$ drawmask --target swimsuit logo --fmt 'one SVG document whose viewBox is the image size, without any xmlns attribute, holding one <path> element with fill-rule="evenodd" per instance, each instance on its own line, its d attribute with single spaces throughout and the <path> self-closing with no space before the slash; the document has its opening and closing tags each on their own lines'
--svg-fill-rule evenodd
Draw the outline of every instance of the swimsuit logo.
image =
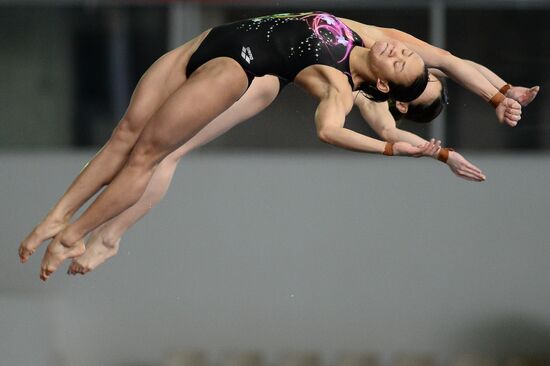
<svg viewBox="0 0 550 366">
<path fill-rule="evenodd" d="M 241 56 L 249 65 L 253 59 L 254 59 L 251 51 L 250 47 L 244 47 L 243 45 L 242 49 Z"/>
</svg>

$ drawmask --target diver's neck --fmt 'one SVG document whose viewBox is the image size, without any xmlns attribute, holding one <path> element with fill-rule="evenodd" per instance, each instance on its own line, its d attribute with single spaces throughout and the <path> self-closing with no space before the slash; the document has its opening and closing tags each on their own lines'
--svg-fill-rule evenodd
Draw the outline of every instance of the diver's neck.
<svg viewBox="0 0 550 366">
<path fill-rule="evenodd" d="M 354 47 L 350 54 L 350 70 L 353 82 L 356 87 L 364 83 L 374 84 L 377 79 L 372 71 L 368 62 L 368 56 L 370 51 L 371 50 L 363 47 Z"/>
</svg>

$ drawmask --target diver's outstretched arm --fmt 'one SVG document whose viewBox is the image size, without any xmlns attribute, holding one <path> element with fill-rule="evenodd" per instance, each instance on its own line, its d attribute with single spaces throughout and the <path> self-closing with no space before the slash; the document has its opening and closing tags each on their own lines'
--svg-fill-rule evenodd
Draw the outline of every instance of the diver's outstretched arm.
<svg viewBox="0 0 550 366">
<path fill-rule="evenodd" d="M 507 97 L 499 92 L 499 89 L 492 85 L 490 81 L 485 78 L 482 73 L 471 64 L 447 51 L 432 45 L 397 29 L 379 28 L 385 36 L 404 42 L 408 47 L 420 55 L 428 67 L 437 68 L 441 70 L 457 83 L 476 94 L 495 107 L 496 116 L 500 123 L 505 123 L 512 127 L 516 126 L 521 117 L 521 105 L 511 98 Z"/>
<path fill-rule="evenodd" d="M 535 99 L 540 89 L 539 85 L 530 88 L 519 86 L 513 86 L 506 82 L 501 77 L 485 66 L 470 60 L 464 60 L 470 64 L 480 72 L 490 83 L 507 97 L 517 101 L 524 107 L 530 104 Z M 430 72 L 437 76 L 444 77 L 448 77 L 443 71 L 436 69 L 430 69 Z"/>
<path fill-rule="evenodd" d="M 405 141 L 414 146 L 422 146 L 428 143 L 426 140 L 410 132 L 402 130 L 396 127 L 395 121 L 389 111 L 387 103 L 377 103 L 360 96 L 355 99 L 355 104 L 359 109 L 362 116 L 375 132 L 385 140 L 391 142 Z M 481 170 L 456 152 L 447 150 L 447 155 L 443 162 L 446 163 L 454 174 L 459 177 L 467 180 L 478 181 L 484 181 L 486 178 Z M 432 157 L 440 161 L 444 152 L 440 149 L 435 151 Z"/>
<path fill-rule="evenodd" d="M 335 89 L 330 89 L 321 99 L 315 114 L 315 120 L 318 136 L 320 140 L 326 143 L 349 150 L 361 152 L 394 155 L 418 157 L 425 156 L 433 156 L 440 147 L 440 142 L 433 140 L 421 146 L 414 146 L 407 142 L 401 141 L 391 144 L 353 131 L 344 127 L 345 118 L 354 102 L 346 103 L 346 96 L 342 94 Z"/>
<path fill-rule="evenodd" d="M 524 107 L 531 103 L 537 95 L 541 87 L 536 86 L 529 88 L 518 86 L 512 86 L 491 70 L 485 66 L 470 60 L 464 60 L 469 63 L 475 68 L 494 86 L 500 90 L 507 97 L 515 100 L 521 104 Z"/>
</svg>

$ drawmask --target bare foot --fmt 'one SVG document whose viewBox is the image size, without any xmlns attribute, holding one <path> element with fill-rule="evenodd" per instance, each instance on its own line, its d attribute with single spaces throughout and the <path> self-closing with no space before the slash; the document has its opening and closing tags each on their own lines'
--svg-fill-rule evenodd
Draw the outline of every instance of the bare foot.
<svg viewBox="0 0 550 366">
<path fill-rule="evenodd" d="M 25 263 L 29 258 L 43 242 L 54 237 L 68 225 L 68 220 L 61 220 L 47 217 L 40 223 L 34 229 L 21 243 L 19 249 L 19 255 L 21 263 Z"/>
<path fill-rule="evenodd" d="M 65 259 L 78 257 L 84 253 L 86 249 L 83 241 L 81 240 L 77 241 L 73 246 L 66 246 L 60 242 L 60 235 L 52 240 L 47 249 L 42 260 L 41 271 L 40 278 L 45 282 L 49 277 L 59 266 Z"/>
<path fill-rule="evenodd" d="M 113 240 L 108 239 L 103 236 L 101 230 L 97 230 L 92 233 L 91 237 L 86 246 L 86 250 L 84 254 L 77 258 L 74 258 L 69 268 L 67 273 L 71 275 L 76 275 L 77 273 L 84 274 L 96 268 L 108 259 L 117 254 L 119 248 L 120 238 Z"/>
</svg>

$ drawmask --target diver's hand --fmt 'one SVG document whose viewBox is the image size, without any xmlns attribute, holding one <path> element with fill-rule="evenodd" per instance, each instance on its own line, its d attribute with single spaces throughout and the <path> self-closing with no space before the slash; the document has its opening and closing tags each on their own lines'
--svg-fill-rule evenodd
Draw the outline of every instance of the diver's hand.
<svg viewBox="0 0 550 366">
<path fill-rule="evenodd" d="M 504 123 L 511 127 L 515 127 L 521 118 L 521 107 L 520 103 L 510 98 L 506 97 L 495 109 L 498 121 Z"/>
<path fill-rule="evenodd" d="M 406 142 L 398 142 L 394 143 L 393 147 L 393 151 L 394 155 L 410 156 L 419 158 L 417 157 L 427 156 L 434 157 L 437 152 L 441 147 L 441 141 L 433 139 L 420 146 L 414 146 Z"/>
<path fill-rule="evenodd" d="M 469 162 L 463 156 L 458 153 L 454 151 L 449 151 L 449 155 L 448 159 L 446 163 L 454 174 L 458 177 L 468 180 L 473 181 L 481 182 L 486 180 L 486 177 L 480 169 Z"/>
<path fill-rule="evenodd" d="M 522 87 L 518 86 L 512 86 L 506 93 L 506 97 L 510 98 L 520 103 L 524 108 L 533 101 L 537 95 L 540 89 L 539 85 L 531 88 Z"/>
</svg>

